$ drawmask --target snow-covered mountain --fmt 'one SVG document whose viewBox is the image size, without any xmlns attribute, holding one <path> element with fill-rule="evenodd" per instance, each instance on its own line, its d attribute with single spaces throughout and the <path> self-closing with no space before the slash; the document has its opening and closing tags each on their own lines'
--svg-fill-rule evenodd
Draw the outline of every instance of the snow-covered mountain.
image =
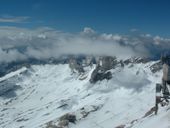
<svg viewBox="0 0 170 128">
<path fill-rule="evenodd" d="M 158 115 L 154 115 L 154 113 L 146 114 L 155 104 L 155 84 L 161 82 L 162 70 L 153 70 L 158 62 L 150 61 L 146 63 L 132 63 L 130 62 L 124 65 L 118 64 L 113 68 L 109 70 L 113 77 L 109 80 L 104 79 L 93 84 L 89 82 L 92 73 L 97 65 L 94 65 L 85 67 L 83 73 L 73 72 L 70 68 L 68 64 L 56 64 L 32 65 L 29 67 L 23 67 L 0 78 L 0 90 L 1 94 L 0 99 L 0 128 L 62 128 L 58 125 L 65 125 L 70 128 L 144 128 L 169 128 L 170 126 L 169 119 L 170 107 L 166 106 L 159 109 Z M 72 121 L 65 120 L 66 116 L 76 118 L 75 124 L 72 119 Z"/>
</svg>

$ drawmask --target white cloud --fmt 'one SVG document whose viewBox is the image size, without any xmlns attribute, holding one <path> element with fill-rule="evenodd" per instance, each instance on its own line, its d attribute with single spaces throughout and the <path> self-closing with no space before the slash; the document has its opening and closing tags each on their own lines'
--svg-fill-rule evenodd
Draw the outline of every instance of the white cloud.
<svg viewBox="0 0 170 128">
<path fill-rule="evenodd" d="M 89 27 L 85 27 L 83 31 L 85 34 L 92 34 L 96 33 L 93 29 Z"/>
<path fill-rule="evenodd" d="M 97 33 L 90 28 L 86 28 L 84 32 L 89 33 L 84 36 L 82 33 L 78 34 L 74 34 L 62 32 L 56 30 L 51 28 L 44 27 L 35 29 L 31 29 L 12 27 L 0 27 L 0 62 L 7 62 L 14 61 L 23 60 L 31 58 L 42 59 L 47 59 L 52 57 L 56 58 L 62 55 L 71 54 L 100 55 L 117 56 L 121 58 L 127 58 L 133 56 L 153 56 L 160 53 L 165 49 L 170 49 L 170 40 L 159 37 L 145 36 L 127 36 L 115 34 L 105 34 L 107 33 L 101 34 Z M 159 40 L 159 45 L 155 42 Z"/>
<path fill-rule="evenodd" d="M 113 35 L 114 34 L 107 34 L 105 33 L 101 35 L 102 38 L 106 40 L 110 40 L 119 41 L 123 38 L 122 36 L 117 34 Z"/>
<path fill-rule="evenodd" d="M 2 16 L 4 17 L 0 17 L 0 22 L 5 23 L 26 23 L 29 18 L 30 20 L 30 17 L 26 16 L 21 16 L 17 17 L 11 16 Z"/>
<path fill-rule="evenodd" d="M 0 49 L 0 63 L 3 62 L 19 61 L 22 60 L 27 59 L 25 55 L 19 52 L 18 51 L 17 49 L 13 49 L 8 51 L 3 51 L 5 50 Z"/>
</svg>

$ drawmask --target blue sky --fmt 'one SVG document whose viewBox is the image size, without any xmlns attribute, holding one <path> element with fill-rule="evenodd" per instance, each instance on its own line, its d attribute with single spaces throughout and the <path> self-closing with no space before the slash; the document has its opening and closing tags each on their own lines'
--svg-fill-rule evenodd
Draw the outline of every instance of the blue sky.
<svg viewBox="0 0 170 128">
<path fill-rule="evenodd" d="M 129 32 L 132 29 L 137 29 L 143 32 L 149 33 L 155 35 L 159 35 L 165 37 L 170 37 L 170 0 L 0 0 L 1 4 L 0 5 L 0 26 L 15 26 L 20 27 L 33 28 L 45 26 L 51 27 L 66 32 L 77 32 L 81 31 L 85 27 L 90 27 L 100 33 L 106 32 L 107 33 L 118 33 L 120 34 Z"/>
</svg>

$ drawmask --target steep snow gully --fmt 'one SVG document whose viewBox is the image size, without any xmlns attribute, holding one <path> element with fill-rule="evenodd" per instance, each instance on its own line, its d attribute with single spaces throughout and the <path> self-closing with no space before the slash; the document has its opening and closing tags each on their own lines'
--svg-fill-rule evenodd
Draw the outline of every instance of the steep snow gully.
<svg viewBox="0 0 170 128">
<path fill-rule="evenodd" d="M 89 82 L 91 74 L 95 67 L 95 65 L 91 66 L 85 68 L 85 72 L 82 74 L 71 72 L 68 64 L 48 65 L 33 65 L 29 68 L 24 67 L 14 72 L 8 74 L 0 79 L 0 121 L 0 128 L 59 128 L 58 124 L 72 128 L 149 128 L 170 128 L 170 106 L 166 106 L 159 109 L 158 115 L 151 114 L 145 118 L 144 116 L 147 111 L 155 105 L 155 84 L 161 82 L 162 70 L 155 72 L 157 73 L 152 73 L 150 69 L 151 66 L 157 62 L 149 62 L 147 63 L 129 64 L 122 67 L 118 65 L 118 66 L 110 70 L 112 74 L 112 79 L 108 80 L 99 81 L 93 85 Z M 76 121 L 73 123 L 61 120 L 62 116 L 68 113 L 72 114 L 76 116 Z"/>
</svg>

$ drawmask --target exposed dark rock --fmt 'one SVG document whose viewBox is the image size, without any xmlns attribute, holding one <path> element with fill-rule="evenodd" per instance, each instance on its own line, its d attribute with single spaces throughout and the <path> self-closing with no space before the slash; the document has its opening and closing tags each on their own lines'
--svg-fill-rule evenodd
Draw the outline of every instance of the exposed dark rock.
<svg viewBox="0 0 170 128">
<path fill-rule="evenodd" d="M 76 116 L 72 114 L 66 113 L 68 114 L 66 114 L 62 116 L 61 116 L 59 120 L 60 120 L 60 122 L 64 120 L 68 120 L 68 122 L 75 123 L 76 121 Z"/>
<path fill-rule="evenodd" d="M 51 120 L 50 122 L 46 123 L 46 128 L 62 128 L 64 127 L 57 126 L 54 124 L 53 123 Z"/>
<path fill-rule="evenodd" d="M 66 108 L 70 105 L 66 104 L 63 104 L 58 107 L 56 108 Z"/>
<path fill-rule="evenodd" d="M 74 70 L 78 71 L 79 73 L 83 73 L 84 71 L 83 67 L 79 61 L 74 58 L 71 58 L 69 61 L 69 66 L 73 72 Z"/>
<path fill-rule="evenodd" d="M 45 124 L 46 128 L 64 128 L 69 127 L 69 123 L 74 123 L 74 124 L 79 121 L 83 119 L 88 116 L 91 112 L 94 112 L 98 110 L 102 107 L 104 106 L 102 105 L 97 105 L 99 106 L 92 105 L 90 106 L 85 106 L 80 109 L 76 111 L 72 114 L 69 113 L 65 114 L 59 118 L 56 119 L 48 122 Z"/>
<path fill-rule="evenodd" d="M 48 128 L 61 128 L 63 127 L 59 127 L 55 125 L 49 125 L 45 127 Z"/>
<path fill-rule="evenodd" d="M 136 63 L 144 63 L 144 64 L 150 61 L 149 60 L 148 58 L 144 58 L 138 57 L 140 58 L 135 58 L 134 61 Z"/>
<path fill-rule="evenodd" d="M 16 122 L 28 121 L 30 119 L 26 119 L 22 118 L 21 119 L 17 119 Z"/>
<path fill-rule="evenodd" d="M 137 119 L 135 119 L 131 121 L 130 124 L 132 125 L 139 120 Z"/>
<path fill-rule="evenodd" d="M 144 63 L 144 64 L 150 61 L 149 60 L 148 58 L 134 57 L 123 61 L 123 63 L 127 65 L 131 63 L 135 63 L 133 64 L 137 63 L 136 64 L 140 63 Z"/>
<path fill-rule="evenodd" d="M 98 108 L 99 110 L 101 106 L 92 106 L 92 109 L 88 111 L 84 108 L 84 107 L 80 109 L 80 112 L 82 116 L 82 118 L 86 118 L 91 112 L 94 112 L 98 110 Z"/>
<path fill-rule="evenodd" d="M 115 67 L 118 63 L 117 59 L 115 58 L 117 57 L 105 56 L 104 57 L 100 57 L 98 61 L 97 60 L 97 64 L 95 70 L 92 72 L 90 82 L 92 83 L 96 83 L 97 81 L 101 81 L 105 79 L 109 80 L 110 79 L 112 78 L 112 75 L 110 71 L 107 71 L 114 68 L 115 68 Z"/>
<path fill-rule="evenodd" d="M 114 68 L 117 63 L 118 63 L 116 57 L 106 56 L 102 57 L 100 57 L 97 63 L 97 67 L 100 67 L 100 70 L 103 70 L 104 72 L 113 68 Z"/>
<path fill-rule="evenodd" d="M 114 128 L 125 128 L 126 125 L 120 125 L 116 127 Z"/>
<path fill-rule="evenodd" d="M 154 113 L 155 113 L 156 109 L 155 105 L 154 107 L 152 107 L 148 112 L 147 111 L 143 117 L 146 117 Z"/>
<path fill-rule="evenodd" d="M 60 120 L 60 123 L 59 121 L 58 126 L 63 127 L 65 127 L 69 125 L 69 121 L 67 120 Z"/>
<path fill-rule="evenodd" d="M 101 71 L 97 68 L 92 72 L 90 82 L 92 83 L 96 83 L 97 81 L 101 81 L 105 79 L 110 80 L 112 77 L 112 75 L 110 71 L 108 72 L 99 72 Z"/>
<path fill-rule="evenodd" d="M 161 70 L 162 69 L 162 65 L 161 61 L 160 61 L 156 63 L 151 66 L 150 67 L 151 72 L 152 70 L 152 73 L 155 73 Z"/>
<path fill-rule="evenodd" d="M 119 63 L 121 64 L 121 67 L 124 67 L 124 64 L 122 60 L 121 59 Z"/>
<path fill-rule="evenodd" d="M 89 56 L 85 57 L 85 58 L 82 63 L 82 64 L 84 67 L 88 66 L 92 66 L 93 64 L 94 62 L 95 64 L 95 58 L 92 56 Z"/>
</svg>

